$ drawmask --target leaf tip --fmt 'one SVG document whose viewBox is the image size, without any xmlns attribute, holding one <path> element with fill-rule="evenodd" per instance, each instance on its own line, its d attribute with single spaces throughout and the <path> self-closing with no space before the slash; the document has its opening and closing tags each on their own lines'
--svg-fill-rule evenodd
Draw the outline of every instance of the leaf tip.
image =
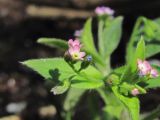
<svg viewBox="0 0 160 120">
<path fill-rule="evenodd" d="M 43 38 L 39 38 L 37 41 L 37 43 L 43 43 L 44 41 L 44 39 Z"/>
</svg>

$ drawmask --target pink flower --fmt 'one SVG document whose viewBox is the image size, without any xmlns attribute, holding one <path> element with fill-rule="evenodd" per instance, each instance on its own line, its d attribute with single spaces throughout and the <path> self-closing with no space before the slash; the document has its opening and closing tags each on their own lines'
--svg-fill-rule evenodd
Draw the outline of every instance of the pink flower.
<svg viewBox="0 0 160 120">
<path fill-rule="evenodd" d="M 85 52 L 81 52 L 80 50 L 82 45 L 80 44 L 79 40 L 74 40 L 74 42 L 71 38 L 68 42 L 69 48 L 68 52 L 72 59 L 75 60 L 83 60 L 85 55 Z"/>
<path fill-rule="evenodd" d="M 132 91 L 131 89 L 131 94 L 134 96 L 138 96 L 136 95 L 140 94 L 139 90 L 136 88 L 135 87 Z"/>
<path fill-rule="evenodd" d="M 140 60 L 139 58 L 137 62 L 138 64 L 139 73 L 141 76 L 148 75 L 149 75 L 152 68 L 149 63 L 150 62 Z"/>
<path fill-rule="evenodd" d="M 159 76 L 157 70 L 152 68 L 150 72 L 150 77 L 154 78 Z"/>
<path fill-rule="evenodd" d="M 104 14 L 109 15 L 113 15 L 114 14 L 114 10 L 110 9 L 112 8 L 102 6 L 100 7 L 98 7 L 95 9 L 95 13 L 98 15 L 106 15 Z"/>
<path fill-rule="evenodd" d="M 77 48 L 78 46 L 80 50 L 81 46 L 79 40 L 74 40 L 74 41 L 71 39 L 70 38 L 68 42 L 69 48 L 73 48 L 77 46 Z"/>
<path fill-rule="evenodd" d="M 152 66 L 148 63 L 150 62 L 140 60 L 139 58 L 137 62 L 138 64 L 139 74 L 142 76 L 149 75 L 149 77 L 154 78 L 159 76 L 157 70 L 151 67 Z"/>
</svg>

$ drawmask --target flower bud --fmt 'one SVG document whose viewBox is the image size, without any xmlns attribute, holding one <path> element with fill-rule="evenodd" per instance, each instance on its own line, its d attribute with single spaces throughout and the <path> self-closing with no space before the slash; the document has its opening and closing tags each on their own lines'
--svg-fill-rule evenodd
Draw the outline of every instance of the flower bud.
<svg viewBox="0 0 160 120">
<path fill-rule="evenodd" d="M 114 9 L 113 11 L 111 8 L 103 6 L 99 7 L 98 6 L 95 10 L 95 13 L 98 15 L 111 15 L 111 17 L 114 13 Z"/>
<path fill-rule="evenodd" d="M 131 90 L 131 94 L 134 96 L 138 96 L 136 95 L 140 94 L 139 90 L 136 88 L 135 88 Z"/>
<path fill-rule="evenodd" d="M 92 61 L 92 56 L 88 55 L 90 56 L 87 56 L 81 64 L 81 66 L 80 70 L 85 69 L 89 66 Z"/>
</svg>

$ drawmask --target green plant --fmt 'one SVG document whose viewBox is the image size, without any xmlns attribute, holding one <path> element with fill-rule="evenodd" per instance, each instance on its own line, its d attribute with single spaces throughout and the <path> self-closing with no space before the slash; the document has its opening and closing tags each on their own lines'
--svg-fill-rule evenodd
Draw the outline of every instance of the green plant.
<svg viewBox="0 0 160 120">
<path fill-rule="evenodd" d="M 66 51 L 64 57 L 53 58 L 39 59 L 33 59 L 22 62 L 22 64 L 28 66 L 41 75 L 47 80 L 51 80 L 55 82 L 55 86 L 51 90 L 55 95 L 61 94 L 68 91 L 63 105 L 64 110 L 62 115 L 66 120 L 70 120 L 74 113 L 74 109 L 77 103 L 85 92 L 86 91 L 92 89 L 96 90 L 104 101 L 105 105 L 103 108 L 103 115 L 101 116 L 96 113 L 96 109 L 93 110 L 95 114 L 93 119 L 100 120 L 140 120 L 140 105 L 139 100 L 137 96 L 140 94 L 146 94 L 149 89 L 160 87 L 160 78 L 157 73 L 160 71 L 160 67 L 156 65 L 151 65 L 144 59 L 146 59 L 160 52 L 160 24 L 159 19 L 153 20 L 148 19 L 144 17 L 140 17 L 138 18 L 134 28 L 126 50 L 126 64 L 117 68 L 112 68 L 110 64 L 111 56 L 114 51 L 117 47 L 120 41 L 122 33 L 122 28 L 123 16 L 113 17 L 112 14 L 102 14 L 98 14 L 98 49 L 95 48 L 93 35 L 92 34 L 92 18 L 89 18 L 84 25 L 82 33 L 77 37 L 75 41 L 71 40 L 70 39 L 68 43 L 64 40 L 53 38 L 39 38 L 38 43 L 47 45 L 51 47 L 56 47 Z M 151 120 L 160 115 L 156 114 L 153 118 L 150 114 L 149 116 Z M 81 45 L 78 40 L 82 43 L 82 47 Z M 148 118 L 143 118 L 145 120 Z"/>
</svg>

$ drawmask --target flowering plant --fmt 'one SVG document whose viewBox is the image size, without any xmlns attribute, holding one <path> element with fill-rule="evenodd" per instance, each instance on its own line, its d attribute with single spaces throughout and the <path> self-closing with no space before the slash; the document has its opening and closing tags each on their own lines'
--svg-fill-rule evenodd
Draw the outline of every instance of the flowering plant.
<svg viewBox="0 0 160 120">
<path fill-rule="evenodd" d="M 62 115 L 65 119 L 70 120 L 74 114 L 74 109 L 80 98 L 87 90 L 93 90 L 97 91 L 103 100 L 105 104 L 102 110 L 102 115 L 98 115 L 99 111 L 95 107 L 94 114 L 91 119 L 106 120 L 137 120 L 142 119 L 140 116 L 140 105 L 138 95 L 142 94 L 146 94 L 149 89 L 160 87 L 160 78 L 159 76 L 160 66 L 151 63 L 146 60 L 152 56 L 160 52 L 160 46 L 156 43 L 160 41 L 160 19 L 152 20 L 142 17 L 138 18 L 127 46 L 126 53 L 126 64 L 116 68 L 112 68 L 110 63 L 112 54 L 117 47 L 120 41 L 122 33 L 122 26 L 123 16 L 113 17 L 114 11 L 109 8 L 105 7 L 97 7 L 95 11 L 97 15 L 98 21 L 98 49 L 96 49 L 92 32 L 92 18 L 89 18 L 86 22 L 82 30 L 76 32 L 76 36 L 75 40 L 70 38 L 68 42 L 64 40 L 53 38 L 39 38 L 38 43 L 47 45 L 51 47 L 56 47 L 65 50 L 64 57 L 51 58 L 41 59 L 30 59 L 21 63 L 31 68 L 37 72 L 41 75 L 47 80 L 52 80 L 55 85 L 51 90 L 55 95 L 61 94 L 67 92 L 66 98 L 63 103 L 63 108 L 64 110 Z M 149 116 L 145 116 L 143 119 L 148 120 Z M 152 116 L 152 120 L 153 119 L 158 116 Z"/>
</svg>

